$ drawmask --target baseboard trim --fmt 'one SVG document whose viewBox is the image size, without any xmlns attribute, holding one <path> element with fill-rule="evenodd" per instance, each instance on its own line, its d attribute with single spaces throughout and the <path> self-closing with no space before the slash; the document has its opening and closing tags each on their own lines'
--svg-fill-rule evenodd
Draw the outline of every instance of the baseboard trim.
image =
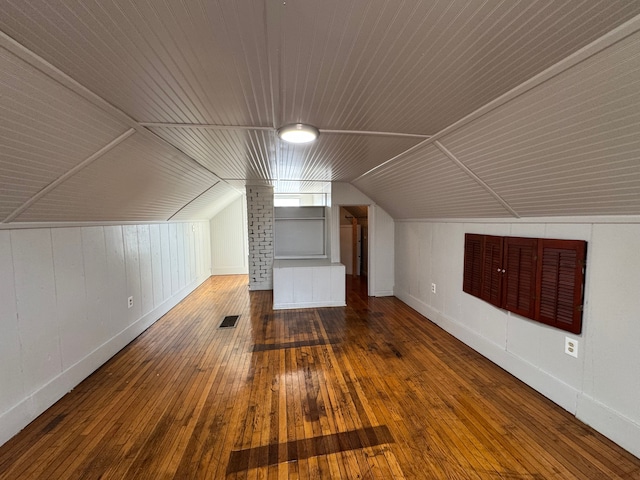
<svg viewBox="0 0 640 480">
<path fill-rule="evenodd" d="M 490 360 L 574 415 L 580 420 L 604 435 L 634 455 L 640 457 L 640 425 L 586 394 L 572 387 L 496 344 L 487 340 L 474 331 L 450 318 L 408 293 L 397 288 L 395 292 L 396 297 L 463 342 Z"/>
<path fill-rule="evenodd" d="M 392 290 L 381 290 L 373 293 L 373 296 L 378 297 L 383 297 L 394 296 L 394 291 Z"/>
<path fill-rule="evenodd" d="M 216 276 L 217 275 L 233 275 L 248 274 L 248 270 L 247 267 L 212 267 L 212 275 Z"/>
<path fill-rule="evenodd" d="M 45 385 L 26 397 L 10 409 L 0 414 L 0 445 L 4 444 L 96 370 L 147 329 L 181 301 L 207 279 L 210 275 L 205 275 L 185 287 L 150 312 L 143 316 L 97 348 L 82 359 L 52 379 Z"/>
<path fill-rule="evenodd" d="M 589 395 L 583 394 L 579 399 L 576 417 L 604 435 L 640 459 L 640 425 L 628 418 L 611 409 L 606 405 L 598 401 Z"/>
<path fill-rule="evenodd" d="M 273 310 L 293 309 L 308 308 L 336 307 L 343 307 L 347 305 L 344 301 L 340 302 L 332 301 L 328 301 L 326 302 L 313 302 L 291 303 L 283 303 L 273 304 Z"/>
<path fill-rule="evenodd" d="M 436 324 L 490 360 L 568 411 L 575 415 L 577 407 L 578 396 L 581 392 L 545 371 L 508 351 L 502 346 L 488 340 L 469 328 L 430 306 L 408 293 L 398 289 L 395 293 L 397 297 Z"/>
</svg>

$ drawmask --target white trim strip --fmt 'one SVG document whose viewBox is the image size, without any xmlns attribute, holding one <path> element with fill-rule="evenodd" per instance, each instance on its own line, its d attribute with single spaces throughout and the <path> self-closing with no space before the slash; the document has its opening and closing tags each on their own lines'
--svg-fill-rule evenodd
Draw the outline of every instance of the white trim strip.
<svg viewBox="0 0 640 480">
<path fill-rule="evenodd" d="M 132 128 L 144 137 L 171 149 L 175 152 L 206 170 L 217 177 L 216 173 L 179 149 L 144 126 L 126 113 L 86 87 L 35 53 L 0 30 L 0 46 L 18 57 L 47 76 L 102 110 L 111 115 L 125 125 Z"/>
<path fill-rule="evenodd" d="M 321 129 L 319 129 L 320 133 L 329 134 L 342 134 L 363 135 L 378 136 L 399 137 L 410 138 L 423 139 L 427 139 L 432 137 L 430 135 L 418 134 L 395 132 L 371 131 L 349 130 Z"/>
<path fill-rule="evenodd" d="M 418 147 L 427 145 L 457 130 L 544 83 L 548 81 L 597 54 L 621 41 L 640 30 L 640 14 L 631 19 L 589 44 L 505 93 L 436 133 L 423 142 L 369 170 L 352 181 L 352 183 L 390 163 L 401 158 Z"/>
<path fill-rule="evenodd" d="M 128 138 L 136 132 L 135 128 L 131 128 L 113 140 L 96 152 L 63 174 L 39 191 L 6 217 L 3 222 L 6 223 L 10 222 L 17 217 L 32 205 L 64 182 L 88 166 L 108 152 Z"/>
<path fill-rule="evenodd" d="M 486 183 L 462 162 L 451 152 L 437 140 L 432 143 L 446 156 L 460 168 L 470 177 L 491 195 L 506 209 L 516 218 L 520 218 L 520 216 L 509 204 L 506 200 L 505 200 Z"/>
<path fill-rule="evenodd" d="M 275 129 L 271 127 L 259 126 L 237 125 L 230 126 L 228 125 L 202 124 L 174 123 L 150 122 L 140 122 L 139 125 L 149 128 L 171 128 L 194 129 L 219 130 L 245 130 L 268 131 L 275 131 Z"/>
<path fill-rule="evenodd" d="M 210 219 L 204 218 L 199 219 L 182 220 L 164 221 L 108 221 L 86 222 L 19 222 L 7 224 L 0 223 L 0 230 L 14 230 L 31 229 L 54 228 L 96 227 L 105 226 L 143 225 L 198 223 L 208 223 Z"/>
<path fill-rule="evenodd" d="M 396 160 L 410 153 L 411 152 L 431 143 L 431 137 L 422 141 L 406 150 L 378 165 L 365 172 L 351 181 L 350 183 L 355 184 L 359 180 L 363 178 L 371 173 Z"/>
<path fill-rule="evenodd" d="M 596 216 L 592 215 L 582 217 L 578 216 L 548 217 L 521 217 L 516 219 L 507 217 L 501 218 L 497 218 L 493 217 L 489 218 L 480 217 L 476 218 L 423 218 L 393 219 L 397 223 L 459 223 L 482 224 L 503 224 L 507 223 L 526 224 L 640 224 L 640 216 L 634 215 L 608 216 Z"/>
<path fill-rule="evenodd" d="M 140 122 L 138 125 L 149 128 L 167 128 L 190 129 L 221 130 L 244 130 L 271 131 L 275 132 L 277 129 L 271 127 L 243 125 L 227 125 L 188 123 L 174 123 L 152 122 Z M 360 135 L 379 136 L 398 137 L 422 139 L 426 139 L 431 138 L 431 135 L 396 132 L 372 131 L 351 130 L 329 129 L 324 129 L 320 128 L 319 132 L 325 134 L 341 134 Z"/>
<path fill-rule="evenodd" d="M 208 192 L 221 182 L 219 180 L 212 185 L 201 193 L 196 196 L 191 200 L 185 204 L 180 208 L 172 215 L 168 218 L 168 221 L 170 221 L 183 210 L 190 205 L 195 201 Z"/>
</svg>

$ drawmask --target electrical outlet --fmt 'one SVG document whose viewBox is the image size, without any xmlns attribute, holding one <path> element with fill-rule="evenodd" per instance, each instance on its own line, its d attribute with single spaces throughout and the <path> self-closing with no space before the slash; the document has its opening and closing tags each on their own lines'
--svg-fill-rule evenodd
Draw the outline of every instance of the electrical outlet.
<svg viewBox="0 0 640 480">
<path fill-rule="evenodd" d="M 577 358 L 578 356 L 578 341 L 570 338 L 571 337 L 565 337 L 565 353 L 569 355 Z"/>
<path fill-rule="evenodd" d="M 431 292 L 434 294 L 436 294 L 436 285 L 437 284 L 433 283 L 431 285 Z"/>
<path fill-rule="evenodd" d="M 128 297 L 128 308 L 132 308 L 133 306 L 133 296 L 129 296 L 131 297 Z"/>
</svg>

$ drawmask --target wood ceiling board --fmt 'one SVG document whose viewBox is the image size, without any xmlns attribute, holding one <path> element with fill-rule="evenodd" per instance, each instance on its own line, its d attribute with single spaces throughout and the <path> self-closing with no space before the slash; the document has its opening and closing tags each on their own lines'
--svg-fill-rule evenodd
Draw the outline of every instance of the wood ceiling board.
<svg viewBox="0 0 640 480">
<path fill-rule="evenodd" d="M 309 193 L 322 194 L 327 193 L 326 189 L 330 184 L 330 182 L 299 181 L 298 181 L 279 181 L 275 183 L 274 189 L 274 193 Z"/>
<path fill-rule="evenodd" d="M 77 2 L 70 0 L 51 2 L 8 0 L 0 2 L 0 29 L 103 98 L 139 121 L 263 125 L 272 125 L 263 3 L 248 0 L 228 2 L 174 2 L 167 0 L 148 2 L 121 0 L 110 2 Z"/>
<path fill-rule="evenodd" d="M 274 187 L 276 180 L 262 180 L 254 179 L 248 180 L 224 179 L 225 183 L 240 192 L 245 194 L 246 187 L 251 185 L 260 186 L 265 186 Z"/>
<path fill-rule="evenodd" d="M 419 138 L 393 137 L 365 135 L 321 134 L 313 144 L 297 145 L 279 141 L 278 166 L 279 180 L 346 181 L 350 181 L 387 160 L 404 152 L 423 140 Z"/>
<path fill-rule="evenodd" d="M 223 182 L 219 182 L 204 193 L 195 199 L 173 216 L 171 220 L 211 219 L 237 198 L 241 195 L 237 190 Z"/>
<path fill-rule="evenodd" d="M 182 155 L 159 143 L 136 134 L 129 138 L 35 203 L 14 220 L 18 222 L 131 221 L 159 221 L 166 220 L 219 180 L 213 175 Z"/>
<path fill-rule="evenodd" d="M 411 152 L 355 181 L 354 185 L 381 206 L 395 219 L 421 218 L 510 217 L 510 213 L 483 188 L 465 173 L 438 149 L 432 145 L 426 145 Z"/>
<path fill-rule="evenodd" d="M 6 217 L 44 187 L 106 145 L 127 129 L 127 127 L 5 50 L 0 47 L 0 220 Z"/>
<path fill-rule="evenodd" d="M 102 2 L 0 0 L 0 29 L 92 91 L 140 122 L 178 122 L 265 126 L 294 121 L 307 121 L 325 129 L 369 130 L 427 134 L 437 132 L 640 13 L 640 2 L 593 0 L 566 2 L 540 0 L 527 2 L 443 0 L 430 2 L 386 2 L 382 0 L 322 1 L 215 2 L 208 0 L 189 2 L 118 0 Z M 320 142 L 307 150 L 287 147 L 276 151 L 277 143 L 252 136 L 238 139 L 171 132 L 171 142 L 221 176 L 236 180 L 238 184 L 351 180 L 402 151 L 381 140 L 379 145 L 352 135 L 324 143 L 329 135 L 321 135 Z M 591 158 L 614 158 L 623 174 L 627 157 L 616 157 L 620 144 L 635 142 L 634 112 L 625 117 L 622 107 L 615 107 L 612 117 L 601 116 L 618 142 L 611 152 L 592 125 L 580 124 L 556 143 L 544 143 L 552 128 L 542 122 L 537 145 L 512 150 L 506 157 L 488 157 L 487 174 L 505 178 L 512 175 L 526 177 L 526 168 L 514 173 L 500 166 L 517 155 L 537 155 L 543 147 L 563 154 L 564 160 L 582 155 L 574 141 L 596 149 Z M 14 183 L 8 187 L 9 201 L 26 187 L 27 198 L 40 188 L 37 173 L 6 170 Z M 476 135 L 478 159 L 492 135 Z M 620 189 L 620 200 L 629 187 L 614 179 L 606 184 Z M 68 147 L 52 144 L 48 150 L 62 156 Z M 540 173 L 553 180 L 553 167 Z M 205 191 L 193 187 L 191 199 Z M 404 184 L 398 180 L 393 185 L 401 193 Z M 629 138 L 623 138 L 622 129 L 631 130 Z M 629 146 L 624 155 L 633 153 L 635 146 Z M 449 198 L 450 212 L 457 202 Z M 521 116 L 536 113 L 521 109 Z M 569 108 L 567 118 L 574 121 Z"/>
<path fill-rule="evenodd" d="M 349 2 L 305 0 L 278 4 L 283 14 L 280 85 L 280 106 L 283 123 L 307 122 L 323 128 L 405 132 L 410 133 L 433 134 L 537 74 L 640 12 L 640 3 L 597 1 L 564 2 L 544 1 L 516 2 L 445 0 L 429 2 L 395 2 L 360 0 Z"/>
<path fill-rule="evenodd" d="M 442 142 L 452 153 L 500 195 L 522 216 L 640 214 L 640 76 L 640 33 L 636 33 L 444 138 Z"/>
<path fill-rule="evenodd" d="M 361 219 L 368 218 L 368 207 L 366 206 L 343 206 L 340 208 L 342 208 L 346 211 L 352 216 L 357 219 Z"/>
<path fill-rule="evenodd" d="M 276 177 L 275 144 L 275 132 L 269 131 L 229 130 L 214 130 L 199 128 L 159 128 L 155 127 L 150 129 L 159 136 L 186 154 L 193 158 L 220 177 L 227 179 L 261 179 L 268 180 Z"/>
</svg>

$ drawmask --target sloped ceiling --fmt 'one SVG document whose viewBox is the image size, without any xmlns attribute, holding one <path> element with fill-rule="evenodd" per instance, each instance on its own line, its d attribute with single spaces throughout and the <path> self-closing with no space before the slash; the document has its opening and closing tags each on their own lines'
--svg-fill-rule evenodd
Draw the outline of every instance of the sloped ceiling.
<svg viewBox="0 0 640 480">
<path fill-rule="evenodd" d="M 460 0 L 393 2 L 378 0 L 326 0 L 142 1 L 0 0 L 0 218 L 5 223 L 67 221 L 132 221 L 209 218 L 252 184 L 273 185 L 278 192 L 308 191 L 332 181 L 351 182 L 397 218 L 503 217 L 640 214 L 640 16 L 640 2 L 633 0 L 534 1 Z M 322 131 L 314 145 L 296 147 L 282 143 L 275 133 L 280 125 L 299 122 L 312 123 Z"/>
</svg>

